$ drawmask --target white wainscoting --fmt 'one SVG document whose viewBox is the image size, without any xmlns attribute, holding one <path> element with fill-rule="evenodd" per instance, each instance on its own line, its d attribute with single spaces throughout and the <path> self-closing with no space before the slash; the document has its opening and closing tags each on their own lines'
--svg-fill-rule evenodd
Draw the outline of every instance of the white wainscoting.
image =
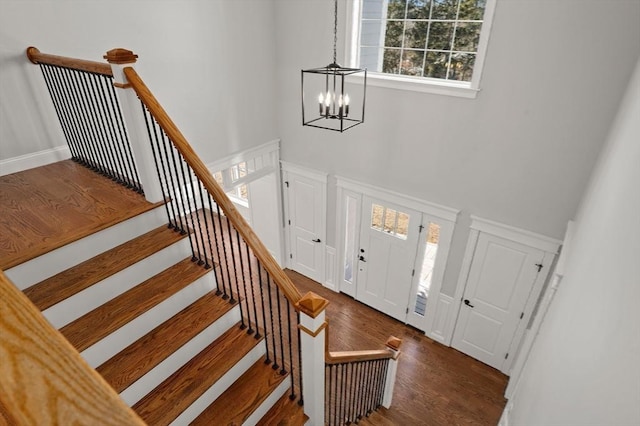
<svg viewBox="0 0 640 426">
<path fill-rule="evenodd" d="M 437 296 L 438 298 L 435 311 L 433 325 L 429 333 L 429 337 L 437 341 L 446 345 L 447 343 L 447 325 L 450 318 L 450 311 L 452 307 L 453 298 L 440 292 Z"/>
</svg>

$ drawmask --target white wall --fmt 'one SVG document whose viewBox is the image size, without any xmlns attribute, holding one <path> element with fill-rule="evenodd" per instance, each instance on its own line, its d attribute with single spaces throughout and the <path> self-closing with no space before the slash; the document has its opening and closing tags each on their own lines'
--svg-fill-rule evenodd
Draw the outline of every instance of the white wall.
<svg viewBox="0 0 640 426">
<path fill-rule="evenodd" d="M 637 305 L 640 300 L 640 198 L 638 188 L 640 175 L 640 60 L 634 77 L 627 91 L 627 97 L 622 105 L 580 209 L 571 251 L 568 255 L 565 275 L 546 317 L 523 372 L 515 397 L 509 402 L 513 403 L 509 424 L 520 425 L 552 424 L 557 425 L 639 425 L 640 420 L 640 310 Z"/>
<path fill-rule="evenodd" d="M 29 63 L 24 52 L 29 45 L 36 46 L 43 52 L 100 61 L 107 50 L 116 47 L 129 48 L 139 55 L 138 71 L 205 162 L 210 162 L 231 153 L 269 141 L 276 137 L 276 111 L 272 106 L 275 95 L 275 39 L 273 5 L 270 1 L 258 0 L 226 1 L 176 0 L 90 0 L 0 0 L 0 160 L 64 145 L 64 141 L 38 67 Z"/>
<path fill-rule="evenodd" d="M 498 0 L 480 92 L 475 100 L 412 92 L 369 86 L 367 93 L 367 115 L 365 123 L 343 134 L 300 126 L 300 69 L 325 65 L 332 60 L 332 2 L 324 0 L 276 0 L 279 91 L 279 130 L 282 159 L 405 193 L 422 199 L 462 210 L 461 225 L 456 228 L 443 291 L 452 296 L 467 237 L 470 213 L 552 237 L 562 239 L 567 221 L 572 218 L 640 50 L 640 1 L 581 0 L 544 1 Z M 344 41 L 346 0 L 340 2 L 339 41 Z M 329 244 L 333 245 L 335 222 L 330 208 L 328 227 Z"/>
</svg>

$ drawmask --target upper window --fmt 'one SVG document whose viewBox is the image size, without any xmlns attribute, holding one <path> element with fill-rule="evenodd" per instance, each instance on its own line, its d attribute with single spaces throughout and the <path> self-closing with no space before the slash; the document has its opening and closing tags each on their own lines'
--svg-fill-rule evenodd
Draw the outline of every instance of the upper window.
<svg viewBox="0 0 640 426">
<path fill-rule="evenodd" d="M 352 62 L 356 62 L 358 66 L 380 74 L 373 77 L 391 77 L 396 81 L 417 82 L 442 88 L 447 86 L 457 89 L 477 89 L 488 36 L 490 14 L 488 10 L 494 0 L 356 0 L 355 16 L 359 18 L 359 26 L 354 19 L 354 38 L 352 44 Z"/>
</svg>

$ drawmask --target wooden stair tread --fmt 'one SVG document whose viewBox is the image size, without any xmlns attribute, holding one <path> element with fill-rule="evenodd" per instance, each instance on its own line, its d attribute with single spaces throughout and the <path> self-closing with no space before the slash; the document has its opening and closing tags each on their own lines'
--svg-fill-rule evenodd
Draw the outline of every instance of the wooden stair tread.
<svg viewBox="0 0 640 426">
<path fill-rule="evenodd" d="M 25 295 L 42 311 L 108 277 L 169 246 L 185 237 L 164 225 L 90 259 L 38 283 L 24 290 Z"/>
<path fill-rule="evenodd" d="M 100 340 L 185 287 L 208 272 L 196 263 L 187 258 L 170 267 L 126 292 L 116 297 L 61 328 L 60 331 L 78 351 L 82 351 Z"/>
<path fill-rule="evenodd" d="M 256 339 L 237 325 L 230 329 L 174 373 L 162 383 L 138 402 L 132 407 L 144 421 L 150 424 L 168 424 L 178 416 L 263 339 Z"/>
<path fill-rule="evenodd" d="M 285 393 L 274 405 L 260 420 L 257 424 L 257 426 L 303 426 L 309 418 L 304 413 L 303 407 L 298 404 L 298 399 L 290 400 L 289 393 Z"/>
<path fill-rule="evenodd" d="M 241 425 L 277 387 L 288 375 L 281 375 L 278 370 L 273 370 L 270 365 L 265 364 L 263 357 L 252 366 L 215 401 L 204 410 L 190 425 L 196 426 L 201 425 L 206 426 L 214 424 Z"/>
<path fill-rule="evenodd" d="M 202 297 L 108 360 L 96 369 L 102 376 L 119 394 L 203 330 L 233 308 L 237 304 L 232 304 L 211 292 Z"/>
<path fill-rule="evenodd" d="M 0 177 L 0 228 L 4 230 L 0 237 L 0 269 L 6 270 L 96 232 L 104 229 L 162 205 L 162 203 L 150 203 L 141 195 L 70 160 L 66 160 Z"/>
</svg>

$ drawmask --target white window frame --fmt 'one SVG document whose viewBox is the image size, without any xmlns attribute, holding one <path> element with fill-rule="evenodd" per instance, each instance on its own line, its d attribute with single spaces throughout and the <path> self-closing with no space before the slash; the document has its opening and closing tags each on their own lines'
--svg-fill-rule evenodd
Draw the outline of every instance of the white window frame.
<svg viewBox="0 0 640 426">
<path fill-rule="evenodd" d="M 480 89 L 480 85 L 489 38 L 496 4 L 496 0 L 487 0 L 474 68 L 471 82 L 466 82 L 391 74 L 367 70 L 367 83 L 371 86 L 413 91 L 475 99 Z M 360 20 L 363 0 L 351 0 L 347 7 L 347 20 L 345 53 L 348 66 L 353 67 L 358 67 L 359 57 Z"/>
</svg>

